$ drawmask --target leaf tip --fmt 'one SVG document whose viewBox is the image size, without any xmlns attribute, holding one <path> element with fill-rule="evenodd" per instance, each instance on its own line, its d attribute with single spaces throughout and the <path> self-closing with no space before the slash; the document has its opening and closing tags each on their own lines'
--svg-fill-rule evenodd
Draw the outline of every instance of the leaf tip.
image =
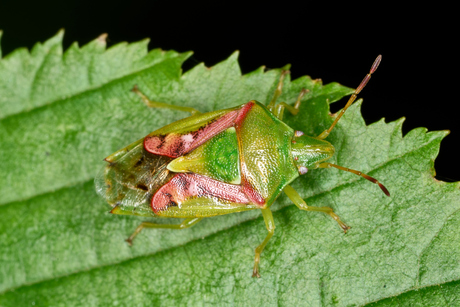
<svg viewBox="0 0 460 307">
<path fill-rule="evenodd" d="M 291 64 L 289 63 L 280 68 L 283 70 L 288 71 L 289 71 L 291 67 Z"/>
<path fill-rule="evenodd" d="M 96 40 L 100 44 L 105 46 L 107 42 L 107 40 L 108 34 L 106 33 L 102 33 L 104 34 L 99 35 Z"/>
<path fill-rule="evenodd" d="M 187 59 L 193 55 L 195 53 L 192 51 L 186 51 L 188 52 L 184 52 L 183 55 L 185 58 L 186 59 Z"/>
<path fill-rule="evenodd" d="M 240 52 L 239 50 L 235 50 L 228 58 L 227 60 L 232 61 L 238 61 L 239 56 Z"/>
<path fill-rule="evenodd" d="M 66 29 L 63 28 L 59 29 L 55 36 L 58 38 L 60 38 L 62 41 L 63 35 L 64 37 L 65 30 Z"/>
<path fill-rule="evenodd" d="M 312 82 L 314 86 L 322 86 L 323 84 L 322 79 L 320 78 L 315 78 L 317 79 L 313 79 Z"/>
</svg>

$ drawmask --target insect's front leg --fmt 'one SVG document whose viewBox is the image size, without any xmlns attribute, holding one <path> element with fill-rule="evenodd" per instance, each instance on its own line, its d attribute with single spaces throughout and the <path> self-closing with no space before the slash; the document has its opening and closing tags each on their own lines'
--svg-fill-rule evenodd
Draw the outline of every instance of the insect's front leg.
<svg viewBox="0 0 460 307">
<path fill-rule="evenodd" d="M 286 194 L 291 200 L 300 210 L 324 212 L 330 216 L 338 223 L 342 230 L 346 233 L 349 228 L 350 230 L 350 227 L 340 220 L 339 216 L 333 212 L 333 209 L 329 207 L 320 207 L 308 206 L 306 203 L 295 190 L 295 189 L 288 185 L 283 190 Z"/>
<path fill-rule="evenodd" d="M 158 224 L 150 222 L 144 222 L 139 225 L 133 233 L 126 241 L 131 245 L 134 238 L 141 232 L 143 228 L 157 228 L 178 229 L 183 229 L 188 228 L 194 225 L 199 222 L 203 218 L 187 218 L 180 224 Z"/>
<path fill-rule="evenodd" d="M 303 97 L 308 91 L 307 89 L 302 89 L 294 105 L 295 106 L 292 106 L 284 102 L 282 102 L 276 105 L 273 111 L 273 113 L 278 119 L 282 120 L 285 107 L 292 115 L 297 115 L 299 111 L 301 100 Z"/>
<path fill-rule="evenodd" d="M 273 235 L 274 233 L 275 226 L 273 217 L 272 213 L 269 208 L 265 209 L 261 209 L 268 233 L 266 237 L 262 243 L 255 249 L 255 260 L 252 277 L 260 277 L 259 270 L 260 255 L 264 249 L 266 245 Z"/>
<path fill-rule="evenodd" d="M 291 66 L 285 66 L 282 72 L 276 88 L 273 96 L 271 101 L 270 102 L 267 106 L 267 107 L 273 114 L 275 109 L 277 100 L 281 94 L 284 83 L 285 76 L 290 73 L 289 68 Z"/>
<path fill-rule="evenodd" d="M 273 97 L 267 107 L 278 119 L 282 120 L 285 107 L 292 115 L 298 115 L 302 97 L 309 91 L 306 89 L 302 89 L 293 107 L 292 106 L 284 102 L 277 104 L 275 103 L 281 94 L 284 83 L 285 76 L 290 73 L 287 66 L 283 71 L 281 75 Z"/>
<path fill-rule="evenodd" d="M 155 108 L 164 108 L 181 111 L 190 112 L 192 116 L 198 114 L 202 113 L 194 108 L 188 107 L 177 106 L 161 102 L 153 101 L 152 101 L 145 95 L 140 91 L 137 85 L 135 85 L 131 91 L 135 93 L 139 96 L 140 96 L 142 100 L 148 107 Z"/>
</svg>

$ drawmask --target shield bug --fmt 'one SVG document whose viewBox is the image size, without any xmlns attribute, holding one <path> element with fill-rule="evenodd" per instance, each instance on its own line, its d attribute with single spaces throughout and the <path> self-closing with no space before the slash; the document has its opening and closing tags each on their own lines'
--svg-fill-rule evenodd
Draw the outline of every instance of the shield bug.
<svg viewBox="0 0 460 307">
<path fill-rule="evenodd" d="M 266 106 L 254 100 L 232 108 L 204 113 L 192 108 L 151 101 L 135 86 L 133 90 L 148 107 L 165 108 L 190 112 L 192 116 L 182 119 L 157 130 L 105 158 L 107 163 L 101 176 L 96 179 L 96 189 L 113 208 L 110 213 L 158 217 L 184 218 L 181 224 L 158 224 L 151 222 L 142 222 L 126 241 L 130 244 L 143 228 L 185 229 L 194 225 L 204 218 L 231 213 L 257 209 L 261 210 L 268 232 L 267 236 L 255 250 L 253 277 L 259 277 L 260 254 L 274 233 L 275 225 L 270 207 L 282 190 L 300 210 L 324 212 L 333 218 L 345 233 L 350 228 L 328 207 L 310 207 L 289 184 L 300 175 L 305 174 L 310 169 L 333 167 L 356 174 L 376 184 L 389 196 L 389 192 L 379 181 L 361 172 L 325 162 L 334 155 L 334 146 L 325 140 L 347 109 L 355 100 L 359 92 L 364 88 L 381 61 L 379 55 L 368 73 L 328 129 L 317 136 L 308 136 L 291 128 L 282 121 L 284 109 L 295 115 L 299 112 L 300 102 L 306 91 L 302 90 L 293 106 L 277 100 L 281 93 L 284 79 L 288 71 L 283 71 L 272 99 Z"/>
</svg>

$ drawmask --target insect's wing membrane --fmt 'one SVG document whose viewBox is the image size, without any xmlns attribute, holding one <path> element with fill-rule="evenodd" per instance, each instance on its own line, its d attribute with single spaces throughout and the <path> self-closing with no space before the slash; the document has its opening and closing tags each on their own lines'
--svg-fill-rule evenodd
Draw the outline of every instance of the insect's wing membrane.
<svg viewBox="0 0 460 307">
<path fill-rule="evenodd" d="M 167 157 L 152 154 L 145 151 L 141 143 L 119 156 L 113 161 L 106 165 L 95 180 L 97 192 L 113 207 L 112 213 L 123 214 L 131 214 L 145 216 L 155 216 L 151 209 L 150 204 L 153 194 L 163 185 L 171 179 L 172 175 L 166 167 L 172 159 Z"/>
</svg>

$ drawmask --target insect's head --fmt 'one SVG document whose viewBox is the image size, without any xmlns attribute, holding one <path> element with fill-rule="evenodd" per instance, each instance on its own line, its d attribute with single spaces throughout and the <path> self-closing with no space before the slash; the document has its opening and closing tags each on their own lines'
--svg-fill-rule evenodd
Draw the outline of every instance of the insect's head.
<svg viewBox="0 0 460 307">
<path fill-rule="evenodd" d="M 291 154 L 295 164 L 298 169 L 300 174 L 305 174 L 308 169 L 312 169 L 317 168 L 320 163 L 331 158 L 335 152 L 335 148 L 327 141 L 305 135 L 300 131 L 296 131 L 291 145 Z"/>
</svg>

